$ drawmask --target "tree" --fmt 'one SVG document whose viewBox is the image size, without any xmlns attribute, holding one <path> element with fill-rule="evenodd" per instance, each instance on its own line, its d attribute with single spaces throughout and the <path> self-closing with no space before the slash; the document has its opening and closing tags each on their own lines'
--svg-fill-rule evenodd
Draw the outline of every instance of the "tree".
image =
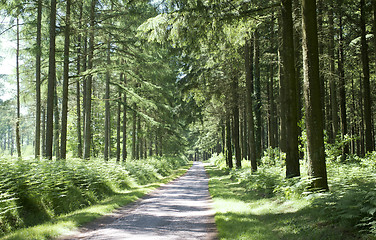
<svg viewBox="0 0 376 240">
<path fill-rule="evenodd" d="M 85 105 L 85 124 L 84 155 L 84 159 L 90 159 L 91 143 L 91 109 L 92 85 L 92 81 L 93 75 L 90 73 L 87 78 L 86 82 Z M 94 46 L 95 14 L 96 0 L 92 0 L 90 10 L 90 17 L 89 38 L 89 42 L 88 65 L 88 69 L 89 71 L 93 69 Z"/>
<path fill-rule="evenodd" d="M 293 39 L 292 5 L 292 0 L 282 0 L 281 16 L 282 28 L 282 45 L 281 68 L 282 75 L 280 81 L 281 114 L 281 142 L 285 145 L 281 150 L 286 152 L 286 177 L 293 177 L 301 175 L 300 174 L 298 144 L 298 122 L 297 115 L 298 111 L 297 106 L 297 86 L 295 72 L 294 46 Z"/>
<path fill-rule="evenodd" d="M 323 125 L 322 110 L 320 98 L 320 83 L 319 70 L 318 45 L 316 11 L 311 11 L 316 9 L 316 0 L 302 0 L 302 18 L 303 40 L 304 86 L 305 105 L 307 137 L 307 155 L 309 168 L 308 173 L 312 181 L 312 188 L 317 189 L 328 190 L 327 176 L 326 169 L 323 133 Z"/>
<path fill-rule="evenodd" d="M 70 16 L 71 0 L 67 0 L 66 3 L 66 14 L 65 23 L 66 21 L 64 36 L 65 34 L 64 51 L 64 61 L 63 88 L 63 100 L 62 104 L 61 137 L 61 141 L 60 158 L 62 159 L 66 159 L 67 134 L 67 127 L 68 105 L 68 97 L 69 75 L 69 63 L 70 35 Z"/>
<path fill-rule="evenodd" d="M 372 101 L 370 91 L 370 76 L 369 63 L 368 50 L 368 46 L 366 38 L 366 17 L 365 0 L 360 0 L 361 15 L 360 19 L 361 35 L 361 57 L 363 69 L 363 80 L 364 102 L 364 117 L 365 121 L 366 151 L 370 152 L 374 150 L 373 128 L 372 123 L 372 110 L 371 112 Z"/>
<path fill-rule="evenodd" d="M 53 142 L 53 122 L 54 102 L 54 98 L 56 78 L 56 72 L 55 51 L 56 47 L 55 44 L 56 32 L 55 28 L 56 24 L 56 0 L 51 0 L 50 19 L 50 27 L 49 32 L 50 30 L 49 47 L 49 62 L 48 81 L 48 85 L 47 108 L 47 115 L 46 138 L 46 156 L 48 159 L 52 159 L 53 152 L 52 148 Z"/>
<path fill-rule="evenodd" d="M 256 151 L 254 129 L 254 125 L 253 108 L 252 110 L 253 102 L 252 96 L 253 88 L 252 89 L 253 81 L 253 52 L 249 50 L 252 49 L 252 44 L 250 47 L 250 40 L 246 38 L 244 47 L 245 51 L 245 62 L 246 84 L 246 98 L 247 114 L 248 130 L 247 135 L 249 147 L 249 152 L 250 154 L 249 159 L 251 162 L 252 171 L 257 171 L 257 162 Z"/>
<path fill-rule="evenodd" d="M 21 158 L 21 152 L 20 133 L 20 118 L 21 120 L 20 113 L 20 72 L 19 63 L 20 39 L 19 20 L 19 18 L 17 15 L 16 25 L 17 31 L 17 38 L 16 61 L 16 68 L 17 88 L 17 110 L 16 129 L 16 140 L 17 154 L 18 158 Z"/>
<path fill-rule="evenodd" d="M 41 50 L 42 46 L 41 45 L 41 39 L 42 33 L 41 35 L 42 23 L 42 0 L 38 0 L 37 3 L 37 30 L 36 51 L 36 108 L 35 137 L 35 158 L 39 158 L 40 154 L 40 140 L 41 130 L 40 132 L 41 124 L 41 55 L 42 51 Z"/>
</svg>

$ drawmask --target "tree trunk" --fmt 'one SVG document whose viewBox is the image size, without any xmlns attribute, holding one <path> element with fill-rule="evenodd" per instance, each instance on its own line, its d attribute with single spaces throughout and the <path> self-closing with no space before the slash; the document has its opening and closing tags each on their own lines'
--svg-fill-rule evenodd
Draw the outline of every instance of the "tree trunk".
<svg viewBox="0 0 376 240">
<path fill-rule="evenodd" d="M 232 153 L 231 133 L 231 126 L 230 117 L 229 113 L 226 113 L 226 141 L 227 159 L 227 166 L 231 169 L 233 168 Z"/>
<path fill-rule="evenodd" d="M 117 129 L 116 152 L 116 161 L 118 162 L 120 161 L 121 145 L 121 103 L 122 95 L 120 89 L 119 90 L 118 95 L 117 112 Z M 122 80 L 122 76 L 120 76 L 120 81 Z"/>
<path fill-rule="evenodd" d="M 81 73 L 81 58 L 82 60 L 81 52 L 81 48 L 82 40 L 81 33 L 79 33 L 78 36 L 78 40 L 77 61 L 77 74 L 78 78 L 76 84 L 76 97 L 77 117 L 77 143 L 78 141 L 77 148 L 77 154 L 79 158 L 82 158 L 82 135 L 81 130 L 82 132 L 81 125 L 81 101 L 80 93 L 81 95 L 80 84 L 80 77 L 79 77 Z M 83 4 L 80 5 L 80 10 L 79 19 L 80 19 L 78 28 L 79 28 L 81 32 L 82 25 L 81 23 L 82 19 L 83 7 Z"/>
<path fill-rule="evenodd" d="M 36 118 L 35 139 L 35 158 L 39 158 L 40 156 L 40 151 L 41 145 L 40 147 L 41 127 L 41 85 L 41 39 L 42 17 L 42 0 L 38 0 L 37 5 L 37 26 L 36 59 Z"/>
<path fill-rule="evenodd" d="M 41 134 L 42 138 L 41 142 L 42 148 L 42 156 L 46 157 L 46 111 L 44 106 L 42 109 L 42 129 Z"/>
<path fill-rule="evenodd" d="M 90 159 L 91 143 L 91 106 L 92 84 L 92 74 L 91 74 L 87 77 L 86 86 L 86 93 L 85 108 L 86 106 L 85 113 L 85 133 L 84 154 L 84 159 Z M 88 68 L 90 71 L 93 67 L 94 44 L 94 39 L 95 17 L 95 12 L 96 0 L 92 0 L 91 2 L 90 15 L 89 46 L 88 61 Z"/>
<path fill-rule="evenodd" d="M 133 106 L 133 110 L 132 125 L 132 160 L 137 159 L 136 152 L 137 130 L 137 118 L 136 105 L 134 102 Z"/>
<path fill-rule="evenodd" d="M 233 112 L 232 110 L 233 116 L 233 139 L 235 152 L 236 166 L 237 168 L 241 168 L 241 154 L 239 136 L 239 106 L 238 97 L 239 99 L 238 92 L 238 81 L 236 77 L 232 80 L 232 87 L 233 93 L 232 91 L 233 103 Z"/>
<path fill-rule="evenodd" d="M 250 40 L 246 39 L 245 44 L 245 62 L 246 80 L 247 98 L 246 100 L 248 117 L 247 115 L 248 129 L 247 135 L 248 137 L 248 142 L 249 160 L 251 161 L 251 165 L 252 171 L 257 171 L 257 159 L 256 154 L 255 137 L 255 133 L 253 111 L 253 101 L 252 97 L 253 89 L 253 51 L 251 51 L 253 48 L 252 44 L 250 45 L 249 41 Z"/>
<path fill-rule="evenodd" d="M 65 35 L 64 50 L 64 59 L 63 88 L 62 111 L 61 141 L 60 158 L 62 159 L 66 159 L 66 154 L 67 132 L 67 127 L 68 105 L 68 97 L 69 75 L 69 57 L 70 35 L 70 14 L 71 0 L 67 0 L 66 3 L 66 20 L 65 18 L 66 23 L 64 35 Z"/>
<path fill-rule="evenodd" d="M 16 142 L 17 154 L 18 158 L 21 158 L 21 152 L 20 133 L 20 81 L 19 62 L 19 52 L 20 46 L 19 27 L 19 18 L 17 16 L 17 41 L 16 60 L 16 64 L 17 92 L 17 111 L 16 130 Z"/>
<path fill-rule="evenodd" d="M 54 93 L 54 153 L 56 157 L 56 159 L 58 159 L 60 158 L 60 154 L 59 133 L 60 128 L 59 123 L 60 119 L 59 118 L 59 111 L 58 102 L 57 89 L 57 85 L 56 87 L 57 82 L 55 82 Z"/>
<path fill-rule="evenodd" d="M 336 73 L 335 68 L 335 59 L 334 30 L 334 15 L 333 11 L 334 9 L 333 2 L 330 3 L 329 16 L 329 56 L 330 60 L 329 64 L 330 72 L 330 91 L 331 107 L 332 129 L 334 139 L 335 139 L 338 133 L 339 126 L 338 125 L 339 121 L 338 120 L 338 111 L 337 92 L 337 88 L 335 78 Z"/>
<path fill-rule="evenodd" d="M 104 160 L 108 162 L 109 157 L 110 139 L 110 101 L 109 103 L 110 95 L 110 73 L 108 69 L 106 73 L 105 102 L 105 133 L 104 156 Z M 111 36 L 108 37 L 107 50 L 107 66 L 109 66 L 111 62 L 110 50 L 111 44 Z"/>
<path fill-rule="evenodd" d="M 366 152 L 370 152 L 374 150 L 374 142 L 372 134 L 373 133 L 372 118 L 371 105 L 372 107 L 372 100 L 370 94 L 370 74 L 369 65 L 368 46 L 366 38 L 366 17 L 365 0 L 361 0 L 361 20 L 360 18 L 361 24 L 361 56 L 363 68 L 363 80 L 364 102 L 364 111 L 365 125 L 366 147 Z"/>
<path fill-rule="evenodd" d="M 55 30 L 56 24 L 56 0 L 51 0 L 50 19 L 50 33 L 49 60 L 48 83 L 47 109 L 47 115 L 46 138 L 46 158 L 51 159 L 53 154 L 52 148 L 53 144 L 53 121 L 54 103 L 54 99 L 56 76 L 56 72 L 55 49 L 55 42 L 56 34 Z"/>
<path fill-rule="evenodd" d="M 261 93 L 260 72 L 260 67 L 259 60 L 260 56 L 259 51 L 260 53 L 259 44 L 259 38 L 257 30 L 255 30 L 254 35 L 254 86 L 255 84 L 254 90 L 255 98 L 255 115 L 256 119 L 255 130 L 255 145 L 256 159 L 260 159 L 261 158 L 262 148 L 262 137 L 261 132 L 262 134 L 261 112 Z"/>
<path fill-rule="evenodd" d="M 325 158 L 323 132 L 323 127 L 322 108 L 320 98 L 320 83 L 319 70 L 318 47 L 317 25 L 316 14 L 316 0 L 302 0 L 302 17 L 303 39 L 303 52 L 304 74 L 304 90 L 305 98 L 306 120 L 307 137 L 308 159 L 308 163 L 309 167 L 308 174 L 312 179 L 312 187 L 315 189 L 328 190 L 326 167 Z"/>
<path fill-rule="evenodd" d="M 140 116 L 138 113 L 136 116 L 135 114 L 137 121 L 137 128 L 135 136 L 136 136 L 135 142 L 136 146 L 136 158 L 134 159 L 140 159 L 140 146 L 142 141 L 141 140 L 141 135 L 140 133 L 141 129 L 141 125 Z"/>
<path fill-rule="evenodd" d="M 342 15 L 341 5 L 340 7 L 339 22 L 339 58 L 338 62 L 339 78 L 339 91 L 340 107 L 340 111 L 341 133 L 341 140 L 343 141 L 347 132 L 347 123 L 346 102 L 345 76 L 344 65 L 345 60 L 344 58 L 343 41 L 344 43 L 343 36 Z M 346 156 L 348 153 L 348 146 L 346 143 L 342 148 L 342 161 L 345 160 Z"/>
<path fill-rule="evenodd" d="M 286 153 L 286 177 L 291 177 L 300 176 L 299 156 L 298 147 L 298 122 L 297 115 L 298 111 L 297 106 L 297 79 L 295 75 L 295 60 L 294 55 L 293 32 L 292 9 L 292 0 L 282 0 L 282 54 L 281 58 L 282 62 L 281 66 L 282 70 L 282 78 L 280 79 L 281 99 L 281 112 L 283 115 L 281 118 L 281 129 L 284 130 L 285 135 L 281 131 L 281 141 L 284 142 L 284 150 Z"/>
<path fill-rule="evenodd" d="M 123 103 L 123 143 L 122 154 L 122 158 L 123 162 L 125 162 L 127 158 L 127 135 L 126 131 L 127 123 L 127 96 L 125 91 L 124 90 Z M 126 87 L 126 77 L 124 74 L 120 74 L 123 76 L 124 80 L 124 87 Z"/>
<path fill-rule="evenodd" d="M 272 60 L 269 66 L 270 80 L 268 83 L 267 91 L 268 95 L 269 112 L 268 127 L 268 143 L 269 147 L 274 148 L 277 146 L 277 126 L 276 111 L 276 107 L 274 97 L 274 65 L 273 60 Z M 272 15 L 271 26 L 271 51 L 273 53 L 275 52 L 274 45 L 275 38 L 274 37 L 274 15 Z"/>
</svg>

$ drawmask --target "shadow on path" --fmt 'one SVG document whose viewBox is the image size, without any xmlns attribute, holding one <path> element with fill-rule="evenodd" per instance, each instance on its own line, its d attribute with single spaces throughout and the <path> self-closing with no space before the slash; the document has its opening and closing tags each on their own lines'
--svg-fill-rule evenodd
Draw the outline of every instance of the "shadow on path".
<svg viewBox="0 0 376 240">
<path fill-rule="evenodd" d="M 76 235 L 63 238 L 64 240 L 73 239 L 102 240 L 137 239 L 151 239 L 156 240 L 163 239 L 167 239 L 171 240 L 176 239 L 217 239 L 217 232 L 214 221 L 214 213 L 210 196 L 208 189 L 208 177 L 202 163 L 196 161 L 185 175 L 154 191 L 139 201 L 132 205 L 121 208 L 111 215 L 92 223 L 81 229 L 81 232 Z"/>
</svg>

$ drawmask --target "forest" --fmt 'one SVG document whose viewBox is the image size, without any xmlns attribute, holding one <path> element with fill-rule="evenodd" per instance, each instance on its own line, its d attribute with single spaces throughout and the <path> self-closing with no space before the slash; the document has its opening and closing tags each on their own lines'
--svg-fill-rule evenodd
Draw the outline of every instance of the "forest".
<svg viewBox="0 0 376 240">
<path fill-rule="evenodd" d="M 263 1 L 241 0 L 27 0 L 0 0 L 1 65 L 6 66 L 10 54 L 13 64 L 12 73 L 0 73 L 0 164 L 2 168 L 0 183 L 0 236 L 25 226 L 31 226 L 34 219 L 27 212 L 45 211 L 36 222 L 41 222 L 89 205 L 111 195 L 111 191 L 154 182 L 193 160 L 208 161 L 219 168 L 207 168 L 211 176 L 236 178 L 246 190 L 243 195 L 252 190 L 286 200 L 307 198 L 320 209 L 336 212 L 325 226 L 344 220 L 343 229 L 351 225 L 352 233 L 374 238 L 376 232 L 375 153 L 375 102 L 376 0 L 267 0 Z M 75 191 L 81 191 L 81 204 L 57 207 Z M 222 224 L 216 222 L 220 232 Z"/>
</svg>

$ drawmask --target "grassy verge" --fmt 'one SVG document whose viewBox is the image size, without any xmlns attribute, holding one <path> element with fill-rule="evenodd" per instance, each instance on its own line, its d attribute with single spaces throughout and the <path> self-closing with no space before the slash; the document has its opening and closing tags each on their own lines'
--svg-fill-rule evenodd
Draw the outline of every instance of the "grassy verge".
<svg viewBox="0 0 376 240">
<path fill-rule="evenodd" d="M 170 161 L 148 159 L 148 162 L 128 163 L 132 166 L 116 165 L 110 165 L 98 167 L 100 171 L 109 177 L 101 176 L 98 171 L 93 171 L 93 165 L 84 170 L 84 174 L 75 174 L 80 180 L 81 184 L 85 183 L 87 197 L 91 197 L 90 201 L 83 202 L 78 198 L 82 198 L 83 192 L 73 194 L 70 189 L 67 194 L 73 195 L 65 200 L 76 201 L 81 201 L 81 207 L 76 206 L 76 210 L 68 209 L 66 213 L 56 214 L 58 213 L 45 213 L 53 211 L 42 204 L 53 202 L 53 197 L 49 201 L 43 200 L 46 196 L 40 194 L 27 199 L 37 202 L 34 207 L 45 211 L 41 213 L 33 212 L 32 216 L 25 216 L 27 206 L 8 208 L 12 210 L 7 213 L 12 213 L 16 220 L 27 222 L 27 225 L 23 223 L 25 227 L 13 231 L 9 234 L 3 236 L 1 239 L 15 239 L 19 240 L 26 239 L 49 239 L 58 237 L 62 234 L 66 234 L 75 230 L 80 226 L 108 213 L 117 208 L 133 202 L 161 185 L 170 181 L 183 174 L 192 164 L 181 164 L 185 161 L 179 163 L 174 160 Z M 116 176 L 113 169 L 123 169 L 128 176 Z M 9 198 L 8 204 L 15 204 L 19 203 L 19 197 Z M 5 225 L 4 220 L 8 220 L 5 215 L 0 218 L 0 225 Z M 67 196 L 63 193 L 59 193 L 62 199 Z M 62 182 L 70 182 L 69 178 L 65 178 Z M 16 216 L 17 211 L 24 213 Z M 32 219 L 36 219 L 35 224 L 32 224 Z M 91 185 L 98 185 L 96 189 Z M 63 206 L 67 207 L 68 201 Z M 162 168 L 158 170 L 157 165 Z M 161 167 L 161 163 L 166 166 Z M 38 167 L 42 166 L 39 162 Z M 144 171 L 142 174 L 140 168 Z M 28 177 L 26 182 L 30 181 Z M 52 206 L 56 203 L 50 203 Z M 91 180 L 88 176 L 92 176 Z M 4 210 L 6 206 L 2 206 Z"/>
<path fill-rule="evenodd" d="M 269 166 L 261 166 L 257 174 L 252 174 L 249 168 L 238 170 L 229 170 L 210 164 L 205 167 L 210 175 L 209 189 L 214 201 L 216 213 L 215 219 L 220 239 L 254 239 L 261 240 L 286 239 L 290 240 L 299 239 L 376 239 L 372 233 L 375 209 L 376 199 L 368 195 L 375 196 L 374 190 L 375 176 L 371 177 L 370 169 L 356 164 L 328 164 L 328 173 L 331 186 L 331 192 L 323 194 L 317 194 L 305 192 L 306 181 L 304 177 L 297 179 L 285 180 L 283 167 Z"/>
</svg>

